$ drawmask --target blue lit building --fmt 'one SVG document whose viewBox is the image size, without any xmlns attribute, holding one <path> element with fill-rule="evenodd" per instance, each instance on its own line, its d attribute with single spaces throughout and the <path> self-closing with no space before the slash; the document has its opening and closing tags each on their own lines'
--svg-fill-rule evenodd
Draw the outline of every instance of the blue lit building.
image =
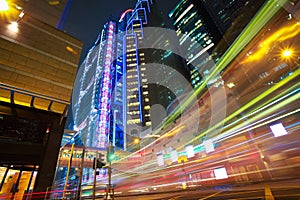
<svg viewBox="0 0 300 200">
<path fill-rule="evenodd" d="M 143 137 L 142 133 L 148 132 L 154 129 L 163 121 L 167 114 L 167 109 L 176 99 L 179 96 L 186 92 L 187 85 L 176 78 L 179 74 L 187 79 L 188 85 L 190 80 L 189 73 L 183 60 L 177 55 L 162 49 L 171 49 L 172 41 L 167 34 L 161 35 L 158 39 L 145 31 L 145 27 L 152 27 L 167 28 L 163 21 L 159 11 L 156 8 L 155 2 L 150 0 L 139 0 L 133 9 L 126 10 L 118 20 L 111 19 L 105 24 L 93 46 L 82 63 L 78 71 L 74 86 L 72 103 L 73 103 L 74 124 L 77 135 L 74 139 L 76 146 L 85 145 L 89 150 L 93 150 L 105 153 L 110 141 L 115 146 L 115 150 L 121 153 L 131 152 L 136 150 L 141 147 L 133 142 L 135 138 Z M 83 168 L 83 182 L 90 181 L 93 176 L 93 170 L 90 168 Z M 161 106 L 164 114 L 155 116 L 151 118 L 151 107 L 157 104 Z M 157 43 L 158 48 L 142 48 L 140 47 L 150 42 Z M 59 172 L 56 178 L 59 179 Z M 165 47 L 160 50 L 159 47 Z"/>
<path fill-rule="evenodd" d="M 115 50 L 115 38 L 117 27 L 115 21 L 110 21 L 106 23 L 94 45 L 88 53 L 86 58 L 83 62 L 78 73 L 76 83 L 75 81 L 76 89 L 73 93 L 74 113 L 74 122 L 76 126 L 76 129 L 80 131 L 80 135 L 83 140 L 83 135 L 86 134 L 86 146 L 90 147 L 94 147 L 105 150 L 108 143 L 108 138 L 110 130 L 111 106 L 111 97 L 113 93 L 113 84 L 116 68 L 114 64 Z"/>
<path fill-rule="evenodd" d="M 157 8 L 155 1 L 142 0 L 137 2 L 136 6 L 127 22 L 127 26 L 124 37 L 124 55 L 127 57 L 124 60 L 124 73 L 126 76 L 126 89 L 123 91 L 126 92 L 126 115 L 126 136 L 128 144 L 132 143 L 134 137 L 143 137 L 140 133 L 149 130 L 155 130 L 167 115 L 166 111 L 169 105 L 187 90 L 185 83 L 177 79 L 178 73 L 187 79 L 190 87 L 190 79 L 188 70 L 182 58 L 172 52 L 170 49 L 179 48 L 179 44 L 176 35 L 170 35 L 160 30 L 163 29 L 169 30 L 163 19 L 161 14 Z M 151 109 L 156 105 L 160 105 L 162 113 L 154 115 Z M 151 31 L 145 27 L 149 28 L 152 27 Z M 156 109 L 155 113 L 160 113 Z"/>
<path fill-rule="evenodd" d="M 151 40 L 168 49 L 172 42 L 168 35 L 163 35 L 159 38 L 154 38 L 149 34 L 145 33 L 144 27 L 154 27 L 167 28 L 163 21 L 159 11 L 156 8 L 155 2 L 150 0 L 139 0 L 136 4 L 134 9 L 127 9 L 118 20 L 111 19 L 105 24 L 94 45 L 90 50 L 86 58 L 83 62 L 78 73 L 74 88 L 76 88 L 73 93 L 74 115 L 74 123 L 83 144 L 85 139 L 86 146 L 105 150 L 110 140 L 116 148 L 130 151 L 135 149 L 131 148 L 127 149 L 136 137 L 141 137 L 141 132 L 154 129 L 163 119 L 163 114 L 153 125 L 153 118 L 151 119 L 150 108 L 154 105 L 158 104 L 162 106 L 164 110 L 179 96 L 185 92 L 187 86 L 174 78 L 178 72 L 189 81 L 189 75 L 186 66 L 181 58 L 171 52 L 153 48 L 148 48 L 144 49 L 139 47 Z M 148 64 L 157 63 L 154 70 Z M 171 67 L 174 71 L 168 71 L 165 65 Z M 160 77 L 163 75 L 163 84 L 160 78 L 154 79 L 152 77 Z M 171 90 L 163 85 L 169 86 L 174 89 Z M 149 83 L 149 77 L 153 79 Z"/>
</svg>

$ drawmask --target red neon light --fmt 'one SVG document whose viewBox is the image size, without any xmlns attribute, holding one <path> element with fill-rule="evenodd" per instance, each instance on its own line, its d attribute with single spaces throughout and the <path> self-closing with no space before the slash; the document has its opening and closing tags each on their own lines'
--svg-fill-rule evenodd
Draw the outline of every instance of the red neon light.
<svg viewBox="0 0 300 200">
<path fill-rule="evenodd" d="M 123 12 L 121 16 L 119 21 L 121 21 L 125 16 L 128 12 L 133 12 L 133 9 L 127 9 L 127 10 Z"/>
</svg>

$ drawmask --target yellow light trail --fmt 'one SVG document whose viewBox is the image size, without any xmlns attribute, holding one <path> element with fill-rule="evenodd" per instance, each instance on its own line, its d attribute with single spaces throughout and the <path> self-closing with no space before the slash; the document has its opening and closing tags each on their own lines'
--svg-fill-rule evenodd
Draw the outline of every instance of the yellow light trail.
<svg viewBox="0 0 300 200">
<path fill-rule="evenodd" d="M 291 25 L 290 26 L 284 27 L 280 29 L 274 33 L 261 43 L 260 43 L 257 51 L 245 59 L 243 63 L 260 60 L 262 58 L 269 52 L 269 50 L 277 44 L 281 43 L 281 42 L 294 37 L 300 33 L 300 23 L 296 23 Z M 290 51 L 289 51 L 290 53 L 292 52 Z"/>
<path fill-rule="evenodd" d="M 252 110 L 243 117 L 227 125 L 224 129 L 240 122 L 245 119 L 250 117 L 255 114 L 259 114 L 252 118 L 247 120 L 225 132 L 218 136 L 220 137 L 225 136 L 231 132 L 238 131 L 238 134 L 240 134 L 266 124 L 267 123 L 263 123 L 259 125 L 248 128 L 246 126 L 246 130 L 242 131 L 237 129 L 241 128 L 252 122 L 253 122 L 281 108 L 286 105 L 299 99 L 300 97 L 300 93 L 288 98 L 280 103 L 277 103 L 293 93 L 292 91 L 299 89 L 300 82 L 291 87 L 260 105 Z M 269 89 L 236 111 L 225 119 L 225 122 L 227 122 L 259 101 L 275 91 L 289 82 L 300 75 L 300 69 L 298 69 L 290 76 L 284 79 L 280 82 Z M 198 136 L 188 143 L 176 149 L 184 148 L 182 147 L 189 144 L 203 136 L 211 131 L 222 123 L 221 122 L 210 129 Z M 168 133 L 176 133 L 185 126 L 181 126 L 173 131 L 167 133 L 163 136 L 160 139 L 170 135 Z M 283 115 L 278 118 L 274 118 L 274 119 L 267 122 L 268 123 L 282 118 L 296 112 L 292 112 L 287 115 Z M 264 112 L 263 110 L 271 106 L 273 106 Z M 152 145 L 156 142 L 154 142 L 149 145 Z M 150 166 L 154 163 L 149 163 Z M 290 92 L 290 94 L 286 93 Z M 131 155 L 127 156 L 130 157 Z"/>
</svg>

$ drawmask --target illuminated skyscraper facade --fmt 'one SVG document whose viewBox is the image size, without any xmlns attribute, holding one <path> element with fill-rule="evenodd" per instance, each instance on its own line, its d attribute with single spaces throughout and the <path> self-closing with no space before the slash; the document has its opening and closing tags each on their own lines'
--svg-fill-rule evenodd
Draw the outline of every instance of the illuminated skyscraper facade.
<svg viewBox="0 0 300 200">
<path fill-rule="evenodd" d="M 127 104 L 124 108 L 126 109 L 126 136 L 130 139 L 137 137 L 142 137 L 141 132 L 157 128 L 167 114 L 164 112 L 172 102 L 186 90 L 184 83 L 176 79 L 176 75 L 180 74 L 189 80 L 188 71 L 182 59 L 172 53 L 171 49 L 176 48 L 177 43 L 171 40 L 177 37 L 163 33 L 159 34 L 161 28 L 167 28 L 160 13 L 156 7 L 155 1 L 142 0 L 137 2 L 136 6 L 127 22 L 128 24 L 124 37 L 124 56 L 125 54 L 124 66 L 126 78 L 126 91 Z M 151 108 L 156 105 L 160 105 L 163 112 L 155 115 Z M 150 27 L 154 28 L 149 31 Z"/>
<path fill-rule="evenodd" d="M 86 141 L 86 145 L 90 147 L 95 147 L 105 149 L 107 144 L 107 140 L 110 128 L 111 106 L 111 101 L 113 82 L 113 78 L 115 70 L 114 62 L 116 26 L 116 22 L 109 21 L 104 27 L 93 47 L 89 51 L 78 72 L 77 79 L 75 83 L 76 90 L 73 91 L 74 105 L 74 119 L 76 128 L 84 133 L 87 132 Z"/>
<path fill-rule="evenodd" d="M 181 0 L 178 4 L 169 14 L 169 18 L 170 17 L 176 30 L 176 32 L 179 37 L 179 41 L 181 46 L 185 46 L 184 42 L 190 42 L 187 47 L 187 51 L 185 51 L 185 57 L 189 66 L 192 80 L 193 87 L 196 88 L 201 84 L 201 77 L 197 68 L 191 65 L 191 63 L 197 61 L 199 57 L 203 56 L 204 52 L 211 52 L 216 43 L 216 41 L 220 38 L 219 34 L 213 34 L 211 30 L 215 30 L 210 27 L 213 27 L 212 23 L 207 23 L 211 21 L 206 20 L 207 12 L 204 10 L 200 11 L 195 3 L 191 0 Z M 198 64 L 202 65 L 205 63 L 205 59 L 202 59 Z M 192 42 L 190 38 L 194 39 Z"/>
<path fill-rule="evenodd" d="M 193 87 L 197 88 L 201 83 L 201 76 L 206 76 L 210 74 L 210 69 L 206 65 L 210 62 L 216 62 L 239 34 L 264 2 L 265 1 L 227 0 L 199 0 L 201 1 L 193 0 L 181 0 L 173 10 L 169 14 L 175 28 L 180 41 L 180 45 L 187 49 L 185 53 L 190 70 Z M 241 11 L 247 11 L 247 14 L 241 14 Z M 192 62 L 197 65 L 197 68 L 191 65 Z"/>
<path fill-rule="evenodd" d="M 261 1 L 253 0 L 214 0 L 210 1 L 202 0 L 197 3 L 199 8 L 201 7 L 205 9 L 209 17 L 208 21 L 211 20 L 214 24 L 221 37 L 217 41 L 222 40 L 216 44 L 215 51 L 221 56 L 234 41 L 254 16 L 266 1 L 267 0 L 259 0 Z"/>
<path fill-rule="evenodd" d="M 119 20 L 111 20 L 105 25 L 94 46 L 89 52 L 78 73 L 75 87 L 79 90 L 74 92 L 74 115 L 75 123 L 78 129 L 83 134 L 87 131 L 86 144 L 87 146 L 105 149 L 110 141 L 118 148 L 127 150 L 127 144 L 132 142 L 134 138 L 139 137 L 141 133 L 147 129 L 152 129 L 156 127 L 163 118 L 156 120 L 153 127 L 153 121 L 150 110 L 151 106 L 158 104 L 162 106 L 164 110 L 180 95 L 185 92 L 185 85 L 174 78 L 177 72 L 189 80 L 188 72 L 181 58 L 169 52 L 153 48 L 141 48 L 141 46 L 150 41 L 158 42 L 160 46 L 168 47 L 172 44 L 167 35 L 163 35 L 155 39 L 145 32 L 145 27 L 164 27 L 163 21 L 155 7 L 155 2 L 144 0 L 139 0 L 136 4 L 134 9 L 130 9 L 124 12 Z M 169 71 L 164 65 L 170 66 L 175 72 Z M 158 78 L 153 80 L 153 77 L 163 77 L 164 84 Z M 160 85 L 166 85 L 174 88 L 172 91 L 166 87 Z M 153 67 L 151 63 L 158 63 Z M 152 80 L 149 83 L 149 76 Z"/>
</svg>

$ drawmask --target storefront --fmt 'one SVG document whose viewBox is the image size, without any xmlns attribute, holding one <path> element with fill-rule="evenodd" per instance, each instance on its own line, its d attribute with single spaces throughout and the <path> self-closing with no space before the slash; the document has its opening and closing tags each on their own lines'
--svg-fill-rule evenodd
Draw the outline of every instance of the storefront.
<svg viewBox="0 0 300 200">
<path fill-rule="evenodd" d="M 0 167 L 0 178 L 1 182 L 0 189 L 0 199 L 13 199 L 15 200 L 30 199 L 34 186 L 38 167 L 36 166 L 16 166 L 10 165 L 12 166 L 6 166 Z"/>
</svg>

